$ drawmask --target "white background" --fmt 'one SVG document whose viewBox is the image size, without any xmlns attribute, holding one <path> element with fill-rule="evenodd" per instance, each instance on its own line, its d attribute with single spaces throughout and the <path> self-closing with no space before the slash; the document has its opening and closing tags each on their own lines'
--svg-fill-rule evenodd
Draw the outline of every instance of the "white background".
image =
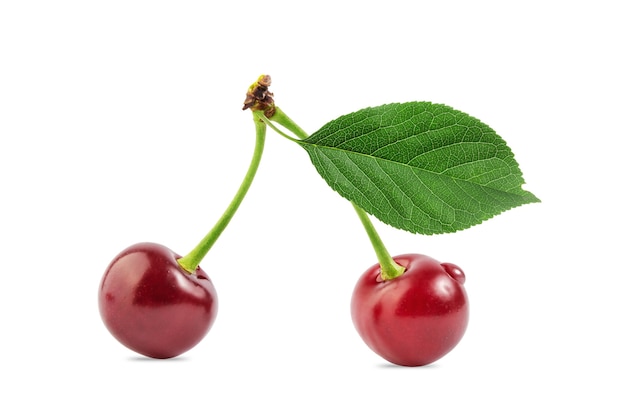
<svg viewBox="0 0 626 417">
<path fill-rule="evenodd" d="M 213 415 L 217 416 L 422 415 L 552 416 L 565 414 L 624 416 L 624 260 L 623 181 L 624 103 L 624 24 L 619 2 L 601 1 L 449 2 L 343 1 L 290 2 L 92 1 L 9 1 L 0 2 L 0 251 L 2 258 L 0 317 L 0 415 Z M 301 148 L 271 132 L 257 178 L 236 217 L 202 264 L 217 288 L 221 305 L 214 327 L 202 343 L 176 360 L 146 360 L 118 344 L 105 329 L 97 312 L 96 290 L 107 263 L 122 249 L 138 241 L 157 241 L 182 254 L 190 250 L 221 215 L 244 175 L 254 146 L 254 130 L 249 112 L 240 111 L 247 87 L 262 73 L 271 74 L 276 103 L 310 133 L 341 114 L 388 102 L 423 100 L 448 104 L 488 123 L 510 144 L 530 189 L 543 203 L 520 207 L 464 232 L 432 237 L 413 235 L 375 223 L 392 254 L 416 252 L 459 264 L 466 271 L 472 313 L 467 334 L 454 351 L 431 366 L 408 369 L 389 365 L 363 345 L 350 322 L 349 304 L 353 283 L 376 259 L 352 207 L 324 184 Z"/>
</svg>

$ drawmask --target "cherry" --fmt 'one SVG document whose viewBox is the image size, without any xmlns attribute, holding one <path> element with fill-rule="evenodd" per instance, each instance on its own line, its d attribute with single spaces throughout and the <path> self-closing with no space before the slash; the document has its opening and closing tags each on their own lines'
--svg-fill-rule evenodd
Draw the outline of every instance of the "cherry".
<svg viewBox="0 0 626 417">
<path fill-rule="evenodd" d="M 357 331 L 366 344 L 379 355 L 394 364 L 406 366 L 421 366 L 434 362 L 448 353 L 459 343 L 467 328 L 469 315 L 469 305 L 464 287 L 465 275 L 458 266 L 448 263 L 440 263 L 434 259 L 420 254 L 408 254 L 392 257 L 395 262 L 405 268 L 403 274 L 393 279 L 382 279 L 380 264 L 373 265 L 361 276 L 354 289 L 351 304 L 351 311 L 353 322 Z"/>
<path fill-rule="evenodd" d="M 199 267 L 193 272 L 189 272 L 182 268 L 178 261 L 181 257 L 166 247 L 155 243 L 138 243 L 124 250 L 114 258 L 106 270 L 101 282 L 99 294 L 99 307 L 102 318 L 107 328 L 117 340 L 127 347 L 146 356 L 161 359 L 175 357 L 189 350 L 202 340 L 214 323 L 218 308 L 217 294 L 213 284 L 205 272 Z"/>
<path fill-rule="evenodd" d="M 102 278 L 98 293 L 99 309 L 104 324 L 115 338 L 125 346 L 145 356 L 162 359 L 177 356 L 192 348 L 202 340 L 215 321 L 218 305 L 216 291 L 207 274 L 198 265 L 227 226 L 243 200 L 253 181 L 261 160 L 266 136 L 266 125 L 260 118 L 264 112 L 270 114 L 273 108 L 272 94 L 266 90 L 271 82 L 270 76 L 262 76 L 250 87 L 245 104 L 254 108 L 253 114 L 256 133 L 256 141 L 253 156 L 247 172 L 233 199 L 219 220 L 191 252 L 182 257 L 166 247 L 155 243 L 140 243 L 129 247 L 117 255 L 109 265 Z M 256 103 L 257 98 L 263 98 L 262 102 Z"/>
<path fill-rule="evenodd" d="M 430 257 L 419 254 L 409 254 L 393 257 L 388 252 L 366 212 L 354 203 L 353 204 L 371 242 L 379 262 L 366 270 L 358 281 L 352 294 L 351 307 L 352 320 L 358 333 L 366 344 L 380 356 L 392 363 L 404 366 L 422 366 L 434 362 L 448 353 L 459 343 L 467 328 L 469 316 L 469 305 L 464 287 L 465 275 L 461 268 L 451 263 L 441 263 Z"/>
</svg>

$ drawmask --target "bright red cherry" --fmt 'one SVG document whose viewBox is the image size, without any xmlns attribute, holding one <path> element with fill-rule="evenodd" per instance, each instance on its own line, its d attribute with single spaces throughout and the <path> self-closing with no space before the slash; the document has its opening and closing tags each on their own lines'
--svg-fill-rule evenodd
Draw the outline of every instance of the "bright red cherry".
<svg viewBox="0 0 626 417">
<path fill-rule="evenodd" d="M 397 278 L 382 280 L 379 264 L 372 266 L 361 276 L 354 289 L 351 306 L 352 319 L 358 332 L 366 344 L 376 353 L 390 362 L 404 366 L 421 366 L 434 362 L 448 353 L 459 343 L 467 328 L 469 316 L 469 305 L 464 287 L 465 275 L 458 266 L 448 263 L 441 263 L 430 257 L 418 254 L 408 254 L 394 257 L 393 261 L 407 269 Z"/>
<path fill-rule="evenodd" d="M 180 256 L 164 246 L 152 243 L 140 243 L 127 248 L 115 257 L 106 270 L 100 284 L 98 296 L 100 313 L 107 328 L 117 340 L 130 349 L 146 356 L 162 359 L 174 357 L 186 352 L 200 342 L 210 329 L 216 317 L 218 306 L 216 291 L 207 274 L 199 267 L 192 273 L 186 271 L 178 262 Z"/>
</svg>

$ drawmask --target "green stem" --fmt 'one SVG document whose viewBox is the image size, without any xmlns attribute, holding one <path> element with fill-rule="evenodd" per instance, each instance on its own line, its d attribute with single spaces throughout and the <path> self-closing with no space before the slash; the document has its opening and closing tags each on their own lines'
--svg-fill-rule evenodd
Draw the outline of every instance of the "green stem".
<svg viewBox="0 0 626 417">
<path fill-rule="evenodd" d="M 352 202 L 352 204 L 364 227 L 376 254 L 381 270 L 381 276 L 383 280 L 389 280 L 400 277 L 407 269 L 395 262 L 383 243 L 368 215 L 363 209 Z M 268 120 L 278 123 L 292 132 L 300 139 L 306 139 L 308 134 L 283 112 L 280 108 L 276 107 L 276 113 Z"/>
<path fill-rule="evenodd" d="M 275 108 L 275 113 L 270 119 L 270 120 L 279 124 L 283 126 L 292 132 L 300 139 L 306 139 L 309 135 L 299 126 L 291 119 L 278 107 Z"/>
<path fill-rule="evenodd" d="M 225 229 L 239 207 L 250 187 L 252 183 L 260 163 L 264 147 L 266 134 L 266 124 L 260 118 L 258 114 L 253 113 L 256 131 L 256 141 L 253 156 L 247 172 L 237 192 L 229 205 L 221 217 L 214 226 L 192 251 L 177 261 L 182 267 L 189 272 L 195 271 L 202 260 Z"/>
<path fill-rule="evenodd" d="M 357 213 L 365 229 L 373 247 L 380 265 L 381 271 L 381 276 L 383 280 L 390 280 L 399 277 L 405 272 L 406 268 L 396 263 L 386 248 L 369 217 L 363 209 L 352 202 L 352 204 Z"/>
</svg>

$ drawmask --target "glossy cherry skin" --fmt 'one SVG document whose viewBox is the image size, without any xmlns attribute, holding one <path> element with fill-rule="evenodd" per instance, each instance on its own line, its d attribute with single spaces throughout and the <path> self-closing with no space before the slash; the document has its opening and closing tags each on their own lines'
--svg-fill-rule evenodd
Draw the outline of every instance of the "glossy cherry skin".
<svg viewBox="0 0 626 417">
<path fill-rule="evenodd" d="M 465 276 L 461 269 L 454 264 L 446 263 L 442 264 L 428 256 L 417 254 L 408 254 L 394 257 L 396 262 L 407 269 L 400 277 L 383 281 L 380 274 L 380 268 L 378 264 L 371 267 L 361 276 L 354 289 L 351 305 L 352 319 L 357 331 L 366 344 L 380 356 L 392 363 L 404 366 L 423 366 L 438 360 L 452 350 L 462 338 L 467 328 L 469 316 L 469 304 L 464 286 Z"/>
<path fill-rule="evenodd" d="M 149 357 L 163 359 L 177 356 L 189 350 L 201 341 L 209 331 L 215 320 L 218 307 L 216 290 L 206 273 L 200 267 L 193 273 L 186 272 L 177 262 L 180 256 L 164 246 L 153 243 L 139 243 L 126 249 L 116 256 L 106 270 L 102 278 L 98 293 L 100 314 L 104 323 L 113 336 L 124 345 L 136 352 Z"/>
</svg>

